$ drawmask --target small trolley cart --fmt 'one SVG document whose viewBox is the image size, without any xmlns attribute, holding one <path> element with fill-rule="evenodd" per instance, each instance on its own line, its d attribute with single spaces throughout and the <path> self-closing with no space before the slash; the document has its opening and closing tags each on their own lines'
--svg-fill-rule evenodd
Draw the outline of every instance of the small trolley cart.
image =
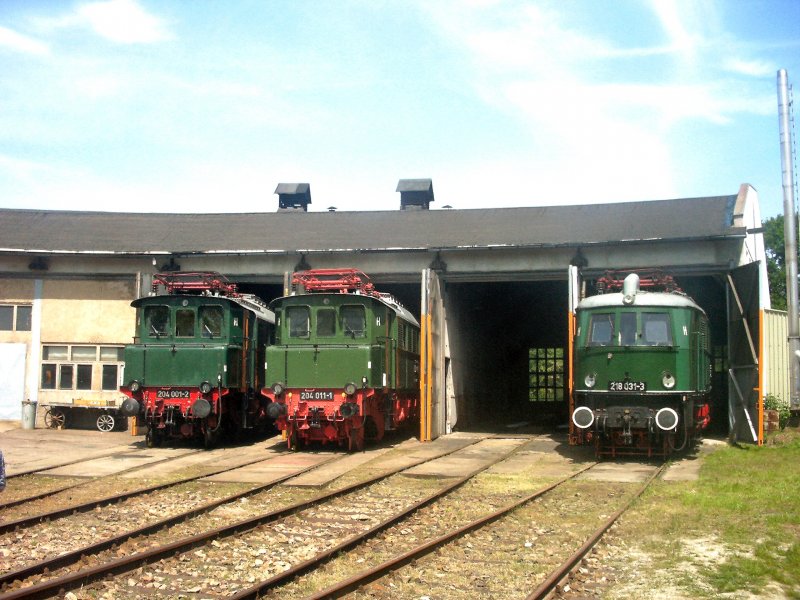
<svg viewBox="0 0 800 600">
<path fill-rule="evenodd" d="M 80 427 L 95 426 L 99 431 L 108 432 L 114 430 L 125 430 L 128 420 L 118 413 L 118 407 L 122 399 L 118 400 L 84 399 L 77 398 L 70 402 L 50 402 L 41 405 L 45 409 L 44 416 L 44 423 L 47 428 L 62 429 L 66 427 Z"/>
</svg>

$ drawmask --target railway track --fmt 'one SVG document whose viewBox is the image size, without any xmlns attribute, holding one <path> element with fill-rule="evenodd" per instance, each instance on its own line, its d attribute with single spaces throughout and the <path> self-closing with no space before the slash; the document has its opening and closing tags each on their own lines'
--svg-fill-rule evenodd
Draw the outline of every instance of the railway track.
<svg viewBox="0 0 800 600">
<path fill-rule="evenodd" d="M 436 536 L 425 535 L 424 541 L 380 560 L 386 546 L 400 550 L 401 543 L 390 543 L 403 538 L 402 530 L 389 532 L 379 545 L 363 549 L 358 559 L 342 558 L 341 562 L 350 564 L 330 565 L 314 573 L 308 581 L 298 581 L 270 593 L 258 595 L 255 589 L 232 596 L 238 600 L 245 598 L 299 597 L 307 600 L 348 596 L 355 598 L 418 598 L 422 597 L 459 598 L 521 598 L 525 589 L 536 588 L 526 597 L 530 600 L 548 598 L 560 583 L 564 582 L 606 531 L 630 506 L 662 471 L 663 467 L 657 470 L 634 492 L 612 492 L 621 506 L 610 516 L 597 514 L 601 526 L 593 528 L 568 522 L 575 507 L 560 515 L 557 506 L 564 507 L 580 487 L 575 485 L 553 501 L 549 510 L 544 507 L 541 499 L 563 489 L 579 475 L 595 465 L 589 466 L 504 506 Z M 371 561 L 375 564 L 346 577 L 336 578 L 331 574 L 352 571 L 354 564 Z M 425 531 L 434 527 L 428 518 L 417 524 L 403 523 L 403 528 Z M 566 533 L 574 534 L 573 528 L 580 531 L 580 535 L 572 535 L 563 543 L 553 542 Z M 548 520 L 539 513 L 555 512 L 555 518 Z M 570 525 L 556 535 L 560 523 Z M 551 567 L 564 554 L 568 558 Z M 414 568 L 402 570 L 413 562 Z"/>
<path fill-rule="evenodd" d="M 164 562 L 165 557 L 170 557 L 201 545 L 212 550 L 219 539 L 247 532 L 265 523 L 289 516 L 300 511 L 307 511 L 317 505 L 376 484 L 409 467 L 424 462 L 429 459 L 420 459 L 391 471 L 386 471 L 362 481 L 318 495 L 309 501 L 300 501 L 219 527 L 209 527 L 209 523 L 215 519 L 210 515 L 205 516 L 208 522 L 200 525 L 196 514 L 181 515 L 179 519 L 190 521 L 172 527 L 160 534 L 153 535 L 151 540 L 138 538 L 142 532 L 132 530 L 114 540 L 104 540 L 101 545 L 72 552 L 68 561 L 70 565 L 64 566 L 61 556 L 50 562 L 41 562 L 27 569 L 20 570 L 6 577 L 5 593 L 1 597 L 5 599 L 47 597 L 57 594 L 63 589 L 69 589 L 115 573 L 120 573 L 156 560 Z M 237 516 L 237 503 L 229 500 L 218 502 L 216 508 Z M 148 528 L 148 533 L 165 526 L 163 522 Z M 186 571 L 186 565 L 179 562 L 179 571 Z M 87 553 L 97 551 L 101 553 L 87 558 Z M 172 540 L 164 545 L 163 539 Z M 217 516 L 216 521 L 225 518 Z"/>
</svg>

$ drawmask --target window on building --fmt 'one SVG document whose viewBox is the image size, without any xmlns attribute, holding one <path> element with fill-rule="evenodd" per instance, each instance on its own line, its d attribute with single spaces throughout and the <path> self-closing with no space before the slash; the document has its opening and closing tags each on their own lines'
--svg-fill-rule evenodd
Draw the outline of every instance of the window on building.
<svg viewBox="0 0 800 600">
<path fill-rule="evenodd" d="M 540 402 L 563 401 L 565 397 L 565 372 L 564 349 L 560 347 L 547 347 L 543 348 L 529 348 L 529 401 L 534 402 Z"/>
<path fill-rule="evenodd" d="M 77 369 L 76 390 L 92 390 L 92 364 L 78 364 Z"/>
<path fill-rule="evenodd" d="M 2 305 L 0 308 L 0 331 L 31 331 L 32 310 L 32 306 L 28 305 Z"/>
<path fill-rule="evenodd" d="M 119 365 L 110 365 L 104 364 L 102 367 L 102 390 L 117 390 L 119 386 Z"/>
<path fill-rule="evenodd" d="M 65 390 L 69 390 L 73 389 L 73 381 L 74 365 L 69 365 L 65 364 L 59 366 L 59 372 L 58 389 Z"/>
<path fill-rule="evenodd" d="M 124 347 L 120 346 L 83 345 L 42 345 L 42 359 L 40 389 L 49 390 L 109 391 L 118 389 L 118 379 L 123 363 Z"/>
</svg>

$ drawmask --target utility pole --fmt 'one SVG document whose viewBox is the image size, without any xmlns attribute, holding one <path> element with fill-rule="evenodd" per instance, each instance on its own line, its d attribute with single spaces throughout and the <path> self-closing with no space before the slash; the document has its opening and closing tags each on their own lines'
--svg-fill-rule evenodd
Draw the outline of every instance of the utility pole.
<svg viewBox="0 0 800 600">
<path fill-rule="evenodd" d="M 797 225 L 794 194 L 794 181 L 792 155 L 792 132 L 790 126 L 790 110 L 788 78 L 785 68 L 777 72 L 778 84 L 778 98 L 783 192 L 784 200 L 784 220 L 785 256 L 789 352 L 790 358 L 790 409 L 796 418 L 800 414 L 800 324 L 798 310 L 798 284 Z"/>
</svg>

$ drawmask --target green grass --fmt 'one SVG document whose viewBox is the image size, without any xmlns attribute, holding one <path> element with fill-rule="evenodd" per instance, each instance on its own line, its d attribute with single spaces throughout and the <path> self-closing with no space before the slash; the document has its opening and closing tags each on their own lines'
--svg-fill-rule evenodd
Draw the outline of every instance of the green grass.
<svg viewBox="0 0 800 600">
<path fill-rule="evenodd" d="M 800 598 L 800 434 L 780 433 L 781 445 L 726 447 L 706 456 L 697 481 L 676 483 L 662 482 L 643 498 L 638 510 L 621 524 L 620 534 L 631 540 L 639 540 L 641 549 L 651 555 L 657 568 L 669 571 L 690 597 L 712 597 L 725 593 L 750 592 L 757 595 L 768 585 L 779 584 L 787 598 Z"/>
</svg>

